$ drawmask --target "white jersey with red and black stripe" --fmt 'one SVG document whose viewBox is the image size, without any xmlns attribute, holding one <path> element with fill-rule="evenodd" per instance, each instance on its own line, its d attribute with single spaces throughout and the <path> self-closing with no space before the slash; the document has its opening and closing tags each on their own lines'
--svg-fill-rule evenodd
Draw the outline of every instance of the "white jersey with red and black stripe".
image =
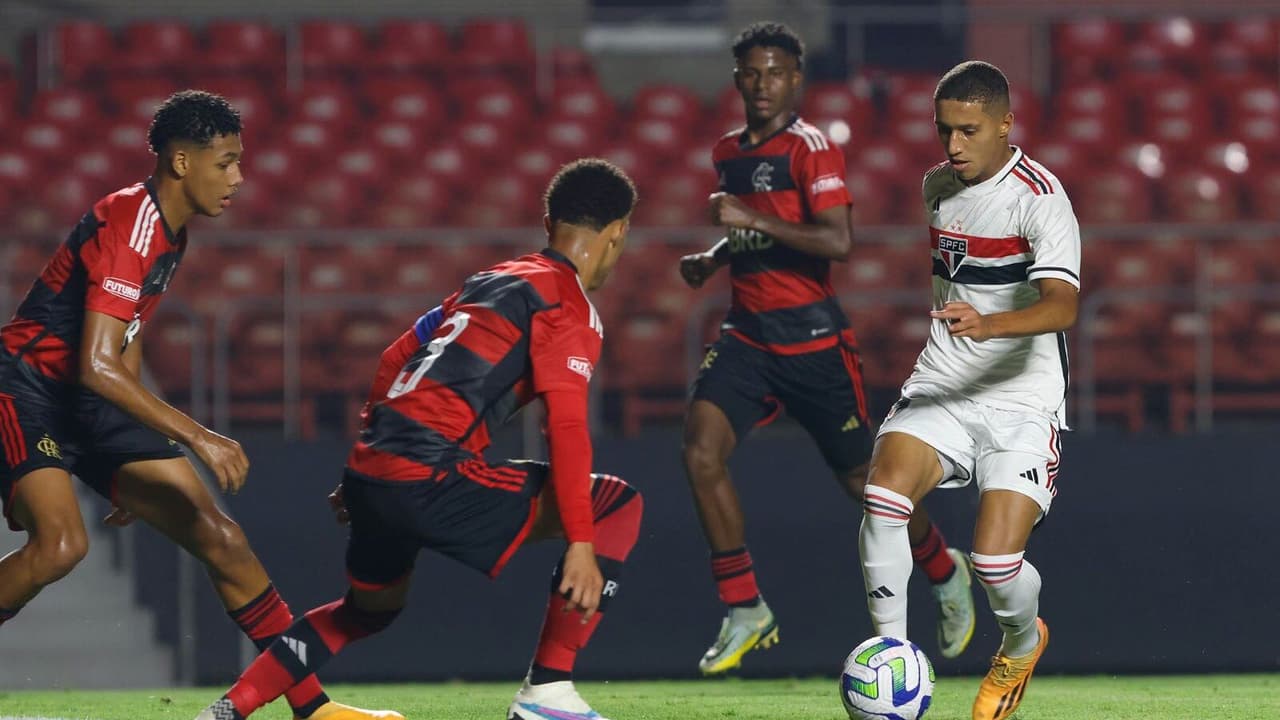
<svg viewBox="0 0 1280 720">
<path fill-rule="evenodd" d="M 940 309 L 948 302 L 966 302 L 984 315 L 1026 308 L 1038 300 L 1039 292 L 1033 282 L 1051 277 L 1080 287 L 1080 232 L 1070 201 L 1058 179 L 1015 147 L 1012 159 L 990 179 L 970 187 L 960 181 L 947 162 L 934 167 L 924 176 L 923 195 L 930 221 L 934 309 Z M 999 338 L 981 342 L 950 336 L 946 321 L 933 322 L 928 341 L 903 389 L 904 397 L 960 397 L 997 407 L 1046 413 L 1064 424 L 1068 363 L 1064 333 L 1018 338 Z"/>
</svg>

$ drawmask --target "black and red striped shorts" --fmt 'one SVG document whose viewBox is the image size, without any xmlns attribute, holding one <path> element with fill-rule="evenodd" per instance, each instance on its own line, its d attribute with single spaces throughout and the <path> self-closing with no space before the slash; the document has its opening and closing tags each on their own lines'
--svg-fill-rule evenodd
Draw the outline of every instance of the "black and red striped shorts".
<svg viewBox="0 0 1280 720">
<path fill-rule="evenodd" d="M 18 481 L 36 470 L 55 467 L 74 475 L 104 498 L 113 500 L 116 471 L 123 465 L 137 461 L 183 457 L 182 448 L 167 437 L 136 420 L 113 404 L 86 389 L 49 380 L 25 363 L 10 355 L 0 354 L 0 503 L 11 530 L 23 530 L 12 516 L 12 504 Z"/>
<path fill-rule="evenodd" d="M 491 577 L 497 576 L 530 532 L 537 509 L 538 497 L 550 472 L 547 463 L 514 459 L 492 465 L 481 459 L 467 459 L 437 473 L 431 480 L 395 481 L 373 478 L 346 468 L 343 481 L 343 496 L 351 519 L 346 559 L 349 577 L 354 587 L 375 590 L 395 583 L 412 570 L 418 551 L 424 547 L 456 560 Z"/>
</svg>

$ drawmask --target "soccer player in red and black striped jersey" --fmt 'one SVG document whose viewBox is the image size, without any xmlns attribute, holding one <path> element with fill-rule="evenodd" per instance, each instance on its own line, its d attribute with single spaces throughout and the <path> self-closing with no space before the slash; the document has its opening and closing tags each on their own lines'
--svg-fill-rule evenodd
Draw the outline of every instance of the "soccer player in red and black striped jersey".
<svg viewBox="0 0 1280 720">
<path fill-rule="evenodd" d="M 155 396 L 139 381 L 143 329 L 172 280 L 187 245 L 186 224 L 197 215 L 216 217 L 224 212 L 241 183 L 241 118 L 222 97 L 200 91 L 183 91 L 168 98 L 155 113 L 148 138 L 157 159 L 154 175 L 143 182 L 109 194 L 86 213 L 40 274 L 11 321 L 0 330 L 0 496 L 11 530 L 28 532 L 27 544 L 0 560 L 0 625 L 11 618 L 47 585 L 70 573 L 87 551 L 87 537 L 71 478 L 72 473 L 116 506 L 107 524 L 126 524 L 138 516 L 205 564 L 215 589 L 232 618 L 255 643 L 265 646 L 294 620 L 238 526 L 221 511 L 177 443 L 187 445 L 213 470 L 223 490 L 234 492 L 244 483 L 249 463 L 239 444 L 207 429 Z M 313 676 L 291 687 L 288 699 L 297 717 L 350 720 L 380 716 L 331 702 Z"/>
<path fill-rule="evenodd" d="M 709 349 L 696 379 L 685 425 L 684 462 L 710 551 L 712 571 L 727 612 L 718 636 L 698 664 L 704 674 L 719 674 L 739 666 L 745 653 L 772 645 L 778 639 L 777 622 L 760 593 L 745 541 L 744 517 L 726 465 L 731 452 L 753 427 L 769 422 L 784 407 L 812 436 L 840 484 L 860 503 L 873 444 L 855 337 L 830 284 L 830 261 L 845 261 L 851 249 L 850 204 L 843 155 L 824 133 L 795 114 L 803 78 L 803 43 L 791 29 L 776 23 L 757 23 L 743 30 L 734 44 L 735 82 L 745 104 L 746 126 L 719 139 L 712 155 L 719 178 L 719 191 L 710 197 L 711 220 L 729 233 L 709 251 L 681 258 L 681 272 L 688 284 L 697 289 L 722 266 L 730 266 L 733 299 L 719 340 Z M 954 657 L 967 645 L 974 624 L 965 555 L 949 548 L 922 509 L 918 509 L 911 522 L 913 555 L 933 583 L 943 612 L 938 635 L 943 656 Z"/>
<path fill-rule="evenodd" d="M 584 293 L 602 286 L 621 254 L 636 194 L 629 177 L 608 162 L 590 158 L 562 167 L 545 193 L 548 248 L 473 274 L 437 311 L 427 314 L 384 352 L 363 416 L 360 436 L 349 456 L 340 491 L 350 528 L 346 559 L 350 587 L 341 599 L 310 611 L 252 664 L 225 696 L 201 713 L 198 720 L 235 720 L 244 718 L 320 667 L 349 643 L 385 629 L 404 607 L 417 552 L 426 547 L 494 577 L 523 543 L 563 537 L 568 545 L 554 574 L 542 632 L 527 677 L 507 712 L 510 720 L 597 720 L 601 717 L 577 694 L 572 681 L 573 664 L 617 590 L 620 570 L 638 536 L 643 502 L 635 489 L 616 477 L 591 474 L 592 448 L 587 428 L 588 384 L 602 347 L 603 330 L 599 315 Z M 549 462 L 486 460 L 491 428 L 536 397 L 546 405 Z"/>
</svg>

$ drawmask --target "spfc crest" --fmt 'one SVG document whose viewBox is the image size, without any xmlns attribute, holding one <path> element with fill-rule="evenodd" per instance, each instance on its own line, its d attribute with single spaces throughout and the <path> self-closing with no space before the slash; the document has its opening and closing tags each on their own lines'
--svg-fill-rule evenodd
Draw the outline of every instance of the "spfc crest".
<svg viewBox="0 0 1280 720">
<path fill-rule="evenodd" d="M 939 234 L 938 241 L 939 256 L 953 278 L 967 255 L 967 240 L 954 238 Z"/>
</svg>

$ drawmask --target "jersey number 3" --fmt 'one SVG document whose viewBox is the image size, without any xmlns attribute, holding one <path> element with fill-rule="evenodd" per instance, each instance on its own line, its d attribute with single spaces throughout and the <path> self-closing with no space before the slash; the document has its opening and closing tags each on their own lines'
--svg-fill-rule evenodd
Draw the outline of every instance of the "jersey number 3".
<svg viewBox="0 0 1280 720">
<path fill-rule="evenodd" d="M 415 389 L 421 380 L 443 353 L 448 345 L 456 339 L 465 329 L 469 323 L 470 315 L 465 312 L 456 312 L 441 324 L 440 329 L 449 328 L 449 332 L 443 336 L 432 339 L 428 345 L 425 355 L 407 364 L 398 376 L 387 393 L 387 398 L 392 399 Z"/>
</svg>

